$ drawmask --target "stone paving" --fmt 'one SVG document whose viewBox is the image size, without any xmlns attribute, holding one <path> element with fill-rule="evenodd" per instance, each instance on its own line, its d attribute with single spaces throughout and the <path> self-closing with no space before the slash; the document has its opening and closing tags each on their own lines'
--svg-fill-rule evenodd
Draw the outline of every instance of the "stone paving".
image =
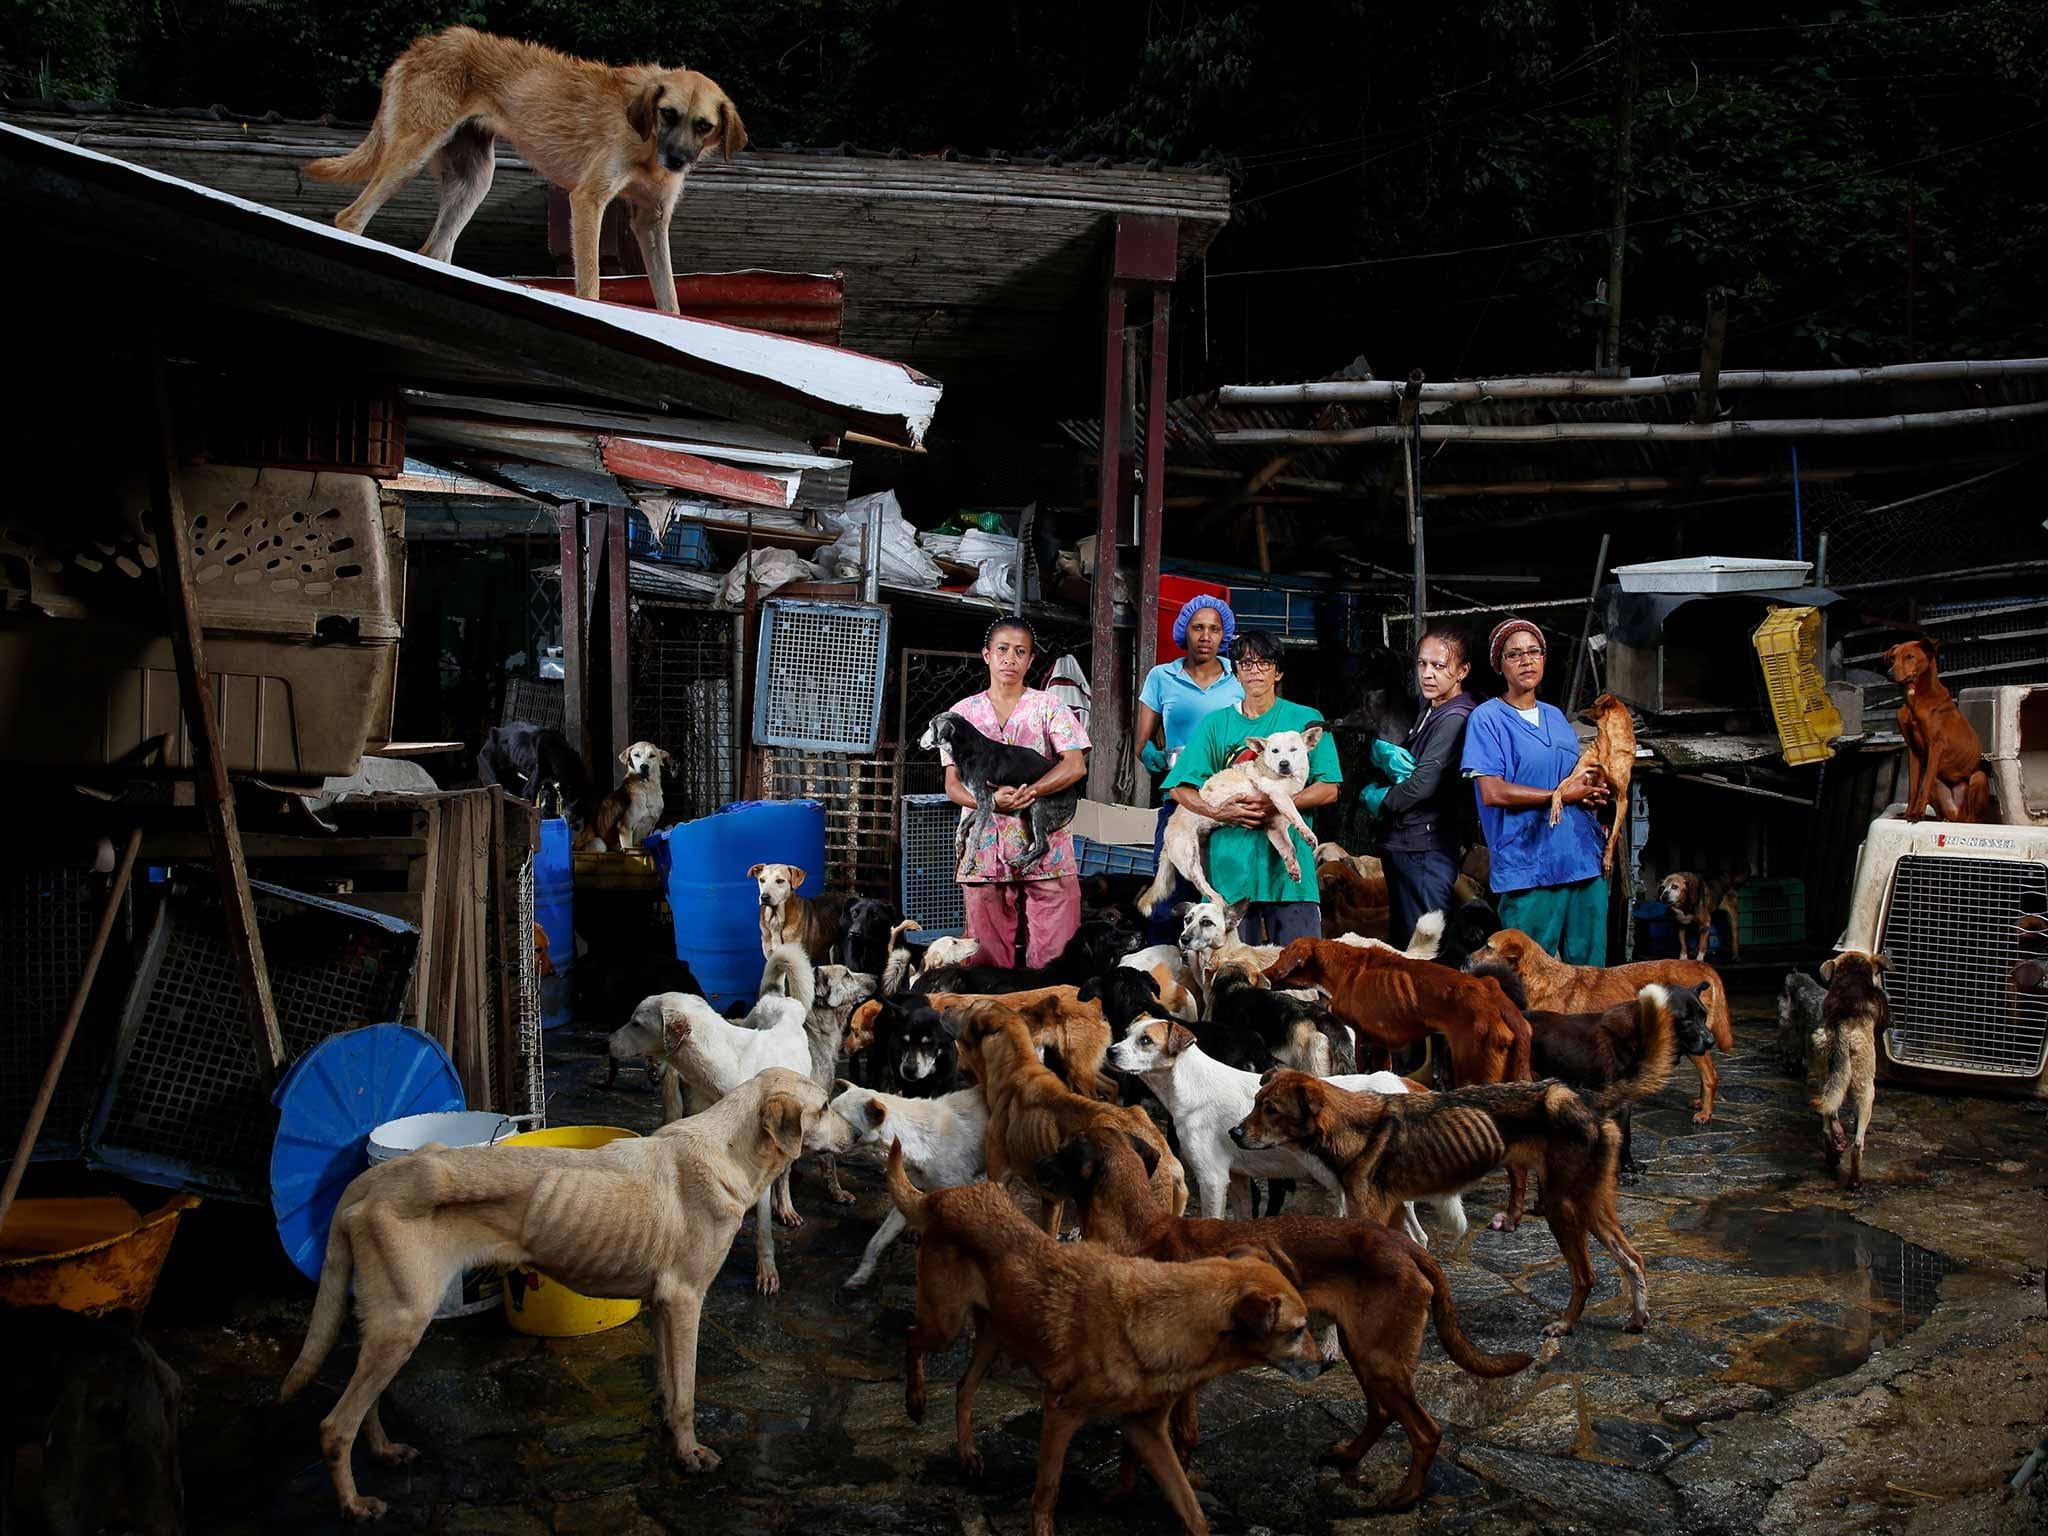
<svg viewBox="0 0 2048 1536">
<path fill-rule="evenodd" d="M 2048 1532 L 2047 1489 L 2002 1505 L 1997 1492 L 2047 1425 L 2048 1105 L 1881 1090 L 1862 1193 L 1843 1194 L 1826 1178 L 1805 1093 L 1770 1058 L 1771 1021 L 1741 1025 L 1713 1125 L 1690 1124 L 1690 1068 L 1636 1121 L 1635 1145 L 1646 1174 L 1624 1192 L 1622 1215 L 1651 1269 L 1651 1331 L 1626 1336 L 1614 1269 L 1597 1254 L 1598 1290 L 1577 1335 L 1544 1344 L 1527 1373 L 1480 1384 L 1427 1344 L 1418 1391 L 1446 1432 L 1423 1507 L 1395 1517 L 1370 1513 L 1406 1461 L 1398 1427 L 1369 1456 L 1358 1486 L 1314 1465 L 1321 1448 L 1363 1419 L 1354 1378 L 1341 1366 L 1305 1387 L 1266 1371 L 1225 1378 L 1203 1392 L 1202 1497 L 1218 1532 L 1429 1532 Z M 699 1434 L 725 1457 L 710 1476 L 680 1475 L 657 1430 L 649 1339 L 638 1323 L 577 1341 L 514 1336 L 495 1315 L 437 1323 L 387 1398 L 386 1424 L 425 1454 L 396 1472 L 356 1459 L 363 1490 L 391 1501 L 384 1529 L 406 1533 L 1005 1533 L 1026 1531 L 1038 1418 L 1029 1377 L 1000 1371 L 979 1404 L 986 1474 L 971 1486 L 952 1460 L 948 1384 L 965 1364 L 964 1346 L 933 1361 L 934 1407 L 922 1428 L 904 1418 L 899 1369 L 914 1293 L 914 1247 L 899 1243 L 861 1297 L 837 1290 L 887 1204 L 877 1170 L 849 1170 L 856 1206 L 833 1208 L 803 1170 L 796 1199 L 809 1224 L 778 1242 L 785 1292 L 756 1297 L 750 1219 L 707 1302 L 699 1366 Z M 300 1401 L 279 1409 L 274 1389 L 298 1346 L 310 1289 L 263 1248 L 268 1226 L 222 1213 L 183 1236 L 151 1333 L 184 1376 L 189 1529 L 212 1536 L 339 1529 L 314 1430 L 353 1363 L 345 1344 Z M 1503 1188 L 1498 1179 L 1467 1197 L 1477 1230 L 1446 1263 L 1464 1324 L 1485 1349 L 1530 1348 L 1569 1290 L 1561 1257 L 1540 1218 L 1511 1235 L 1482 1230 Z M 658 1101 L 637 1070 L 606 1090 L 601 1036 L 558 1033 L 550 1038 L 551 1119 L 652 1128 Z M 1078 1438 L 1069 1458 L 1058 1526 L 1075 1536 L 1171 1528 L 1150 1487 L 1114 1509 L 1115 1429 L 1098 1425 Z"/>
</svg>

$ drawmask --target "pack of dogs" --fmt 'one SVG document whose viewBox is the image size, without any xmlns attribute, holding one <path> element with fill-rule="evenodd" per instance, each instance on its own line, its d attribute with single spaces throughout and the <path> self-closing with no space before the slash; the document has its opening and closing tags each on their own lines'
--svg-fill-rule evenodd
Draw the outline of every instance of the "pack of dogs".
<svg viewBox="0 0 2048 1536">
<path fill-rule="evenodd" d="M 664 1126 L 652 1136 L 591 1151 L 540 1149 L 511 1158 L 431 1147 L 360 1175 L 337 1211 L 308 1340 L 284 1393 L 301 1391 L 338 1338 L 352 1286 L 364 1345 L 320 1440 L 343 1512 L 367 1519 L 383 1507 L 356 1490 L 349 1455 L 358 1436 L 387 1465 L 412 1455 L 385 1435 L 376 1408 L 453 1273 L 479 1263 L 538 1263 L 589 1296 L 638 1296 L 648 1304 L 666 1426 L 684 1469 L 708 1471 L 718 1459 L 694 1434 L 694 1340 L 706 1290 L 752 1208 L 759 1292 L 779 1289 L 774 1229 L 799 1226 L 791 1170 L 808 1158 L 828 1199 L 848 1203 L 840 1163 L 883 1163 L 889 1202 L 843 1288 L 866 1291 L 904 1232 L 916 1234 L 916 1308 L 905 1345 L 905 1412 L 920 1422 L 927 1408 L 926 1360 L 972 1328 L 974 1349 L 955 1396 L 956 1455 L 966 1475 L 980 1472 L 972 1412 L 978 1386 L 1001 1358 L 1029 1369 L 1043 1392 L 1033 1530 L 1048 1531 L 1071 1438 L 1091 1418 L 1117 1420 L 1124 1436 L 1120 1490 L 1147 1475 L 1189 1532 L 1208 1529 L 1189 1476 L 1200 1440 L 1197 1389 L 1220 1374 L 1263 1365 L 1305 1377 L 1343 1361 L 1358 1379 L 1366 1417 L 1324 1455 L 1350 1479 L 1391 1424 L 1402 1426 L 1409 1464 L 1383 1507 L 1419 1503 L 1442 1433 L 1415 1395 L 1416 1360 L 1430 1329 L 1456 1367 L 1481 1380 L 1524 1370 L 1530 1353 L 1485 1351 L 1467 1337 L 1430 1240 L 1475 1241 L 1464 1203 L 1479 1182 L 1502 1173 L 1507 1196 L 1489 1226 L 1514 1230 L 1533 1174 L 1571 1289 L 1544 1336 L 1578 1330 L 1597 1287 L 1590 1246 L 1606 1251 L 1620 1279 L 1623 1330 L 1649 1328 L 1649 1270 L 1622 1225 L 1617 1189 L 1638 1176 L 1631 1117 L 1690 1058 L 1701 1075 L 1696 1119 L 1712 1118 L 1716 1054 L 1731 1044 L 1726 990 L 1712 967 L 1688 958 L 1598 969 L 1561 966 L 1474 899 L 1427 917 L 1401 945 L 1354 932 L 1259 947 L 1237 937 L 1241 909 L 1207 899 L 1182 906 L 1178 943 L 1148 947 L 1121 911 L 1090 907 L 1065 950 L 1036 970 L 922 932 L 886 902 L 831 893 L 806 899 L 802 868 L 756 865 L 764 972 L 757 1002 L 734 1021 L 687 989 L 648 995 L 609 1041 L 615 1062 L 647 1061 L 661 1085 Z M 1780 1034 L 1811 1079 L 1826 1163 L 1850 1187 L 1860 1180 L 1884 1010 L 1881 958 L 1845 953 L 1812 978 L 1787 979 Z M 1320 1191 L 1326 1216 L 1281 1209 L 1303 1187 Z M 1324 867 L 1357 870 L 1339 849 Z"/>
</svg>

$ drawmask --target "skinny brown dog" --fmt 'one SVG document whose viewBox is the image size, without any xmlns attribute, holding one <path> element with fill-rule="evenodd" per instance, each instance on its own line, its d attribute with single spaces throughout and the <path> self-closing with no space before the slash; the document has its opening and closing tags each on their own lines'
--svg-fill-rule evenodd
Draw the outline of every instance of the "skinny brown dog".
<svg viewBox="0 0 2048 1536">
<path fill-rule="evenodd" d="M 1634 999 L 1644 985 L 1657 984 L 1676 989 L 1708 989 L 1702 995 L 1714 1043 L 1722 1052 L 1732 1048 L 1733 1036 L 1726 989 L 1716 970 L 1702 962 L 1672 959 L 1640 962 L 1613 967 L 1570 966 L 1550 955 L 1519 929 L 1502 929 L 1469 957 L 1465 967 L 1471 971 L 1491 961 L 1505 964 L 1519 976 L 1531 1009 L 1567 1014 L 1599 1013 Z M 1718 1088 L 1718 1072 L 1711 1053 L 1700 1053 L 1692 1058 L 1700 1079 L 1702 1094 L 1694 1103 L 1696 1124 L 1711 1121 Z"/>
<path fill-rule="evenodd" d="M 1032 1505 L 1032 1536 L 1050 1536 L 1066 1452 L 1075 1433 L 1091 1416 L 1121 1418 L 1125 1444 L 1151 1475 L 1188 1532 L 1205 1536 L 1209 1528 L 1165 1431 L 1175 1401 L 1217 1376 L 1255 1365 L 1272 1365 L 1301 1380 L 1313 1380 L 1321 1365 L 1301 1296 L 1261 1250 L 1245 1248 L 1225 1257 L 1170 1264 L 1124 1257 L 1090 1243 L 1060 1244 L 1034 1228 L 993 1184 L 984 1182 L 921 1194 L 904 1175 L 901 1142 L 892 1144 L 888 1167 L 889 1196 L 911 1230 L 919 1233 L 917 1315 L 906 1344 L 906 1412 L 921 1424 L 927 1404 L 924 1357 L 951 1344 L 971 1317 L 976 1327 L 973 1355 L 958 1390 L 955 1437 L 962 1466 L 972 1476 L 982 1469 L 972 1427 L 972 1396 L 999 1352 L 1024 1363 L 1043 1387 L 1041 1441 Z"/>
<path fill-rule="evenodd" d="M 381 1518 L 385 1503 L 358 1495 L 350 1455 L 359 1427 L 374 1458 L 389 1465 L 409 1464 L 418 1452 L 387 1439 L 377 1402 L 415 1349 L 450 1281 L 470 1267 L 532 1263 L 588 1297 L 642 1299 L 649 1305 L 667 1423 L 685 1471 L 711 1470 L 720 1458 L 695 1438 L 694 1395 L 698 1328 L 703 1297 L 723 1263 L 746 1211 L 801 1152 L 805 1135 L 824 1108 L 825 1092 L 801 1073 L 777 1068 L 760 1073 L 700 1115 L 594 1150 L 530 1146 L 425 1148 L 357 1175 L 343 1192 L 331 1224 L 320 1284 L 302 1351 L 282 1385 L 279 1401 L 288 1401 L 309 1383 L 340 1336 L 353 1288 L 362 1341 L 349 1385 L 320 1426 L 320 1444 L 345 1518 Z"/>
<path fill-rule="evenodd" d="M 1627 705 L 1611 693 L 1602 693 L 1587 710 L 1595 726 L 1597 735 L 1582 753 L 1565 783 L 1590 767 L 1597 770 L 1611 790 L 1614 821 L 1605 841 L 1602 859 L 1602 874 L 1611 873 L 1614 854 L 1628 810 L 1628 798 L 1636 746 L 1635 730 Z M 1550 796 L 1548 823 L 1555 827 L 1563 816 L 1562 786 Z"/>
<path fill-rule="evenodd" d="M 1615 1198 L 1621 1132 L 1606 1115 L 1606 1093 L 1587 1101 L 1556 1080 L 1493 1084 L 1434 1094 L 1379 1095 L 1348 1092 L 1306 1074 L 1283 1069 L 1266 1074 L 1251 1113 L 1232 1137 L 1248 1149 L 1287 1147 L 1320 1160 L 1342 1181 L 1352 1217 L 1385 1224 L 1401 1201 L 1456 1192 L 1501 1166 L 1541 1173 L 1546 1218 L 1571 1273 L 1572 1293 L 1565 1315 L 1544 1327 L 1546 1336 L 1571 1333 L 1592 1291 L 1593 1273 L 1586 1242 L 1588 1231 L 1606 1247 L 1620 1269 L 1631 1306 L 1625 1331 L 1642 1332 L 1647 1324 L 1647 1281 L 1641 1258 L 1621 1228 Z"/>
<path fill-rule="evenodd" d="M 1989 781 L 1982 764 L 1982 743 L 1939 677 L 1934 643 L 1923 639 L 1901 643 L 1884 652 L 1892 678 L 1905 686 L 1905 698 L 1896 718 L 1908 749 L 1912 778 L 1905 819 L 1918 820 L 1932 809 L 1945 821 L 1963 823 L 1982 822 L 1988 807 Z"/>
<path fill-rule="evenodd" d="M 316 180 L 368 185 L 335 219 L 337 227 L 358 235 L 390 197 L 427 167 L 440 181 L 439 213 L 421 253 L 444 263 L 492 185 L 496 137 L 510 141 L 534 170 L 569 193 L 576 293 L 585 300 L 599 297 L 599 241 L 603 213 L 614 198 L 625 198 L 658 309 L 679 314 L 669 239 L 671 216 L 690 169 L 714 144 L 728 161 L 748 142 L 744 125 L 724 90 L 703 74 L 648 65 L 618 67 L 577 59 L 541 46 L 457 26 L 416 40 L 387 70 L 375 124 L 355 151 L 310 162 L 303 170 Z"/>
<path fill-rule="evenodd" d="M 988 1180 L 998 1188 L 1011 1176 L 1029 1184 L 1045 1203 L 1045 1231 L 1059 1233 L 1065 1200 L 1036 1183 L 1038 1165 L 1075 1135 L 1100 1121 L 1133 1133 L 1154 1147 L 1161 1159 L 1151 1181 L 1155 1197 L 1167 1212 L 1176 1216 L 1186 1209 L 1188 1190 L 1185 1173 L 1160 1130 L 1141 1109 L 1119 1107 L 1078 1093 L 1036 1057 L 1030 1024 L 1023 1012 L 983 999 L 956 1011 L 961 1026 L 958 1041 L 963 1067 L 972 1064 L 971 1076 L 981 1084 L 990 1111 L 984 1146 Z"/>
<path fill-rule="evenodd" d="M 1439 1341 L 1454 1363 L 1479 1378 L 1505 1377 L 1529 1366 L 1532 1356 L 1518 1352 L 1489 1355 L 1478 1350 L 1462 1331 L 1447 1279 L 1427 1251 L 1401 1232 L 1367 1222 L 1289 1214 L 1251 1222 L 1171 1217 L 1157 1208 L 1148 1185 L 1154 1155 L 1149 1145 L 1106 1126 L 1096 1126 L 1068 1143 L 1041 1173 L 1041 1182 L 1056 1182 L 1082 1206 L 1084 1238 L 1118 1253 L 1171 1262 L 1223 1256 L 1248 1246 L 1263 1246 L 1301 1293 L 1315 1327 L 1326 1318 L 1335 1321 L 1341 1345 L 1368 1406 L 1368 1420 L 1358 1435 L 1333 1442 L 1321 1459 L 1355 1481 L 1364 1458 L 1392 1421 L 1401 1423 L 1411 1450 L 1406 1475 L 1377 1507 L 1391 1512 L 1419 1503 L 1442 1431 L 1414 1394 L 1414 1371 L 1426 1325 L 1433 1319 Z M 1196 1393 L 1190 1392 L 1177 1403 L 1171 1420 L 1175 1447 L 1186 1460 L 1199 1436 Z"/>
</svg>

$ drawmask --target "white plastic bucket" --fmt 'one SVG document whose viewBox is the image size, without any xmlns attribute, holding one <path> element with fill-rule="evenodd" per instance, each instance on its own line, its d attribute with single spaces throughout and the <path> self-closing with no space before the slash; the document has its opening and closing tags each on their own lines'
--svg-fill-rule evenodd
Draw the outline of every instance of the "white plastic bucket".
<svg viewBox="0 0 2048 1536">
<path fill-rule="evenodd" d="M 492 1145 L 519 1131 L 519 1125 L 509 1117 L 490 1111 L 453 1111 L 413 1115 L 381 1124 L 371 1132 L 366 1146 L 370 1165 L 388 1162 L 434 1142 L 448 1147 Z M 438 1318 L 464 1316 L 499 1307 L 502 1295 L 502 1273 L 494 1266 L 468 1271 L 452 1281 L 434 1315 Z"/>
</svg>

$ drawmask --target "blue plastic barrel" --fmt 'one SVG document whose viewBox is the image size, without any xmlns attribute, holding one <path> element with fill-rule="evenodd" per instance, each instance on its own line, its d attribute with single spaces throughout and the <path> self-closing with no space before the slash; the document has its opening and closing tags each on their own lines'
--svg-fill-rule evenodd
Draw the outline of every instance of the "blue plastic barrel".
<svg viewBox="0 0 2048 1536">
<path fill-rule="evenodd" d="M 668 894 L 674 920 L 677 956 L 688 963 L 714 1009 L 722 1012 L 735 1001 L 751 1002 L 757 997 L 763 962 L 760 945 L 758 888 L 746 871 L 758 863 L 786 863 L 806 871 L 800 894 L 813 899 L 824 893 L 825 816 L 823 803 L 813 800 L 739 802 L 727 805 L 711 816 L 673 826 L 668 833 Z"/>
<path fill-rule="evenodd" d="M 543 1028 L 554 1028 L 569 1021 L 573 1013 L 572 976 L 575 960 L 575 938 L 573 916 L 573 867 L 570 830 L 564 818 L 543 819 L 539 847 L 535 862 L 535 915 L 548 940 L 548 956 L 553 975 L 539 979 Z"/>
</svg>

